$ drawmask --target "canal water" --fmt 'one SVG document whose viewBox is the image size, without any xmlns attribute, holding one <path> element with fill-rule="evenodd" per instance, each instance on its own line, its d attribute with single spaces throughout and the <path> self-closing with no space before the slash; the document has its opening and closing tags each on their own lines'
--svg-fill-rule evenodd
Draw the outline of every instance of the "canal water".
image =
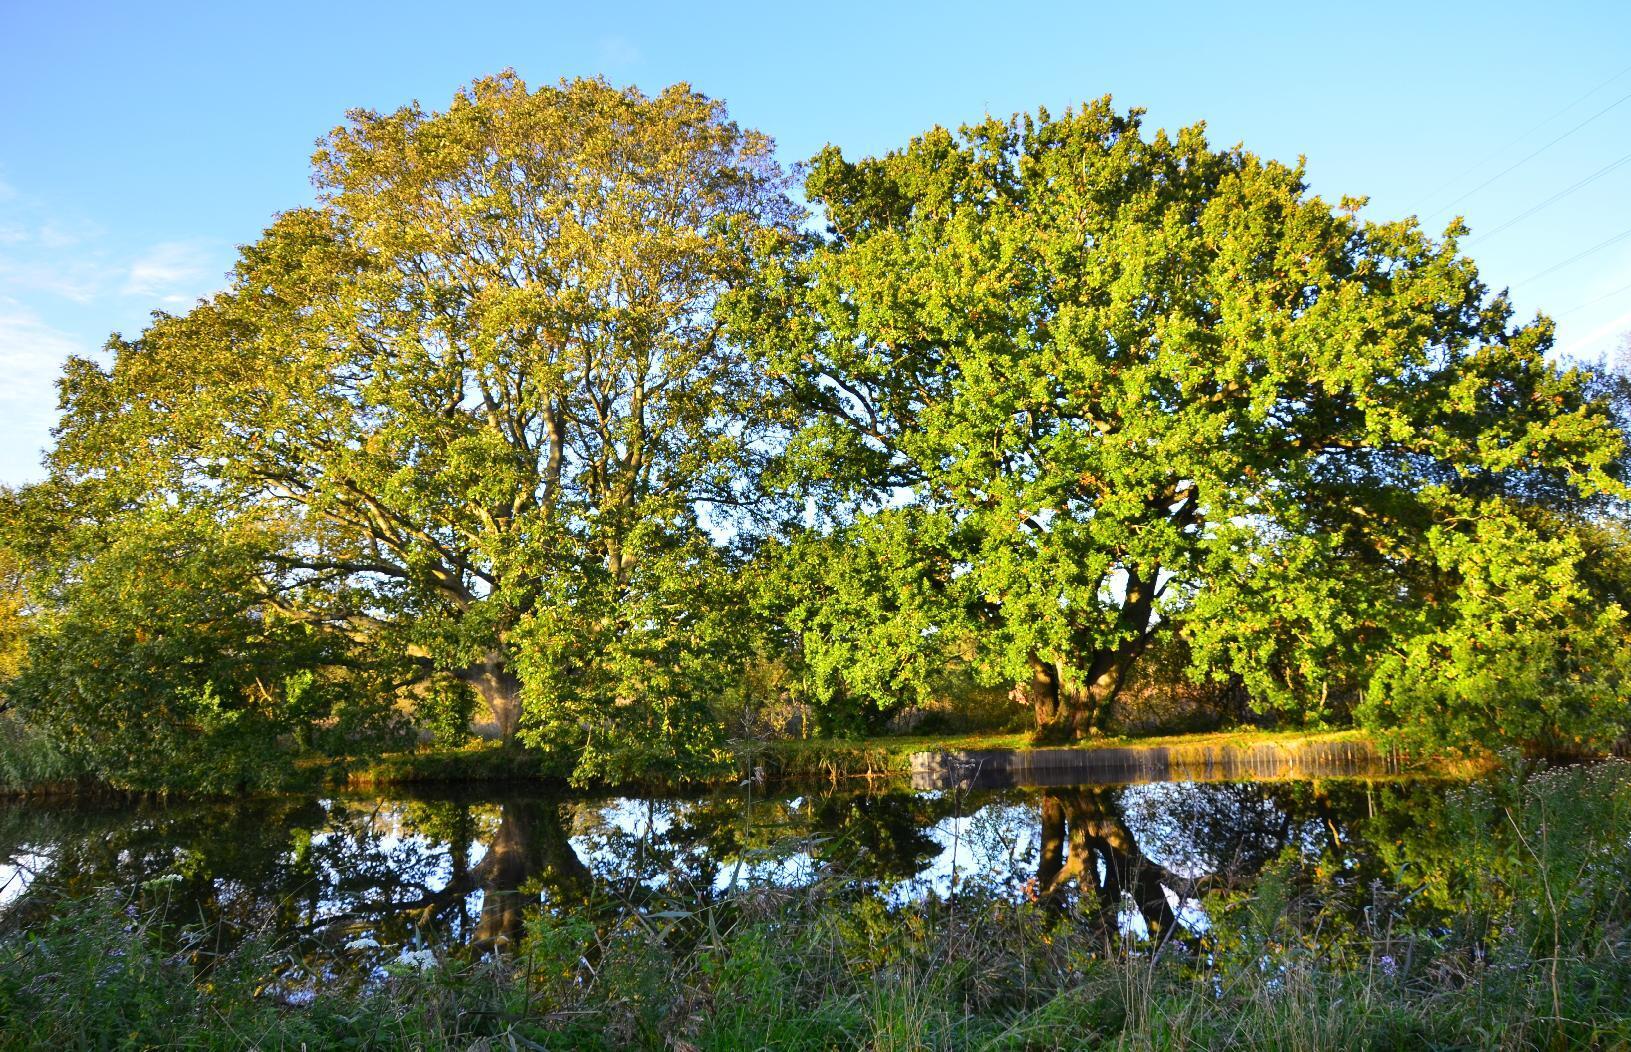
<svg viewBox="0 0 1631 1052">
<path fill-rule="evenodd" d="M 1464 785 L 1430 780 L 1345 777 L 1291 781 L 980 788 L 968 783 L 930 788 L 865 783 L 768 792 L 752 784 L 694 796 L 575 796 L 524 789 L 265 798 L 233 802 L 147 802 L 115 806 L 32 802 L 0 804 L 0 925 L 26 928 L 46 920 L 65 900 L 98 892 L 127 898 L 131 914 L 160 908 L 168 921 L 210 932 L 212 940 L 265 937 L 319 956 L 366 953 L 384 962 L 424 952 L 473 956 L 520 944 L 529 917 L 545 912 L 681 917 L 738 894 L 823 887 L 909 909 L 929 897 L 1060 902 L 1110 915 L 1126 934 L 1205 929 L 1207 896 L 1249 891 L 1267 869 L 1289 862 L 1324 873 L 1318 893 L 1347 899 L 1361 911 L 1379 895 L 1406 897 L 1423 858 L 1454 849 L 1441 835 L 1443 810 Z"/>
</svg>

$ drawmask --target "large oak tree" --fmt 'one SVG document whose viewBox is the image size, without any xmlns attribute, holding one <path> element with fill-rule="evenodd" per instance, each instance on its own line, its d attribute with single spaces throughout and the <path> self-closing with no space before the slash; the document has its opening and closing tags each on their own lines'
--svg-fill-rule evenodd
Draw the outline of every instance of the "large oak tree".
<svg viewBox="0 0 1631 1052">
<path fill-rule="evenodd" d="M 715 317 L 719 302 L 745 283 L 760 258 L 790 240 L 799 220 L 766 137 L 730 122 L 722 105 L 680 85 L 651 96 L 586 79 L 531 91 L 513 74 L 476 81 L 440 113 L 413 104 L 391 113 L 358 111 L 321 143 L 313 161 L 318 203 L 289 211 L 242 253 L 228 289 L 181 316 L 160 315 L 137 340 L 113 340 L 111 368 L 75 359 L 63 380 L 65 410 L 52 460 L 58 482 L 126 508 L 194 501 L 253 517 L 278 540 L 264 552 L 261 599 L 268 609 L 426 674 L 452 675 L 482 695 L 504 737 L 526 732 L 575 749 L 608 738 L 645 744 L 709 738 L 677 710 L 726 626 L 717 617 L 732 558 L 718 543 L 736 510 L 750 503 L 765 444 L 765 385 Z M 534 683 L 524 706 L 522 666 Z"/>
<path fill-rule="evenodd" d="M 1154 134 L 1104 100 L 1071 113 L 986 121 L 956 133 L 936 128 L 886 156 L 851 161 L 831 146 L 812 162 L 806 191 L 829 225 L 796 262 L 766 276 L 742 325 L 809 414 L 788 453 L 847 519 L 915 508 L 916 530 L 941 567 L 918 576 L 933 587 L 888 586 L 851 630 L 886 639 L 903 622 L 917 641 L 974 638 L 991 677 L 1027 684 L 1041 741 L 1067 741 L 1095 732 L 1133 664 L 1162 630 L 1185 632 L 1204 674 L 1241 678 L 1261 702 L 1315 715 L 1334 687 L 1351 692 L 1378 655 L 1437 676 L 1451 661 L 1423 639 L 1504 631 L 1480 593 L 1567 595 L 1558 607 L 1528 612 L 1554 657 L 1571 646 L 1612 654 L 1624 611 L 1572 585 L 1585 550 L 1548 524 L 1547 507 L 1624 494 L 1620 430 L 1583 375 L 1549 363 L 1550 323 L 1515 324 L 1504 295 L 1491 295 L 1458 245 L 1459 223 L 1434 240 L 1412 222 L 1365 222 L 1359 200 L 1333 205 L 1309 193 L 1302 170 L 1208 144 L 1201 127 Z M 1584 697 L 1625 699 L 1624 662 L 1576 662 L 1548 657 L 1545 682 L 1590 680 Z M 909 532 L 870 530 L 884 544 L 915 546 Z M 924 564 L 921 551 L 873 560 L 895 567 Z"/>
</svg>

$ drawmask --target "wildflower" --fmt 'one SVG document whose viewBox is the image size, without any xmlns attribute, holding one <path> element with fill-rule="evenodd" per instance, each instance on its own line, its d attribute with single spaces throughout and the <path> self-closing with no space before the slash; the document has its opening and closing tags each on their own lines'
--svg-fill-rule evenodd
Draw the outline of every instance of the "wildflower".
<svg viewBox="0 0 1631 1052">
<path fill-rule="evenodd" d="M 1397 971 L 1397 964 L 1395 958 L 1391 955 L 1383 955 L 1379 960 L 1379 964 L 1384 974 L 1391 976 L 1395 975 Z"/>
<path fill-rule="evenodd" d="M 376 940 L 371 937 L 364 936 L 350 941 L 344 945 L 344 949 L 350 951 L 358 951 L 368 949 L 375 949 L 379 948 L 381 944 Z"/>
<path fill-rule="evenodd" d="M 400 954 L 396 963 L 423 971 L 434 968 L 437 963 L 434 953 L 428 949 L 408 950 L 404 949 Z"/>
</svg>

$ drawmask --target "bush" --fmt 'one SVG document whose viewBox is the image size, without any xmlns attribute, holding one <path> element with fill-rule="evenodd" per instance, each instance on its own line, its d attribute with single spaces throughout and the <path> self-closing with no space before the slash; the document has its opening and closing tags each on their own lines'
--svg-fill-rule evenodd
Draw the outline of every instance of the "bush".
<svg viewBox="0 0 1631 1052">
<path fill-rule="evenodd" d="M 88 773 L 56 747 L 45 732 L 10 713 L 0 713 L 0 789 L 23 791 L 56 783 L 69 783 L 83 778 Z"/>
</svg>

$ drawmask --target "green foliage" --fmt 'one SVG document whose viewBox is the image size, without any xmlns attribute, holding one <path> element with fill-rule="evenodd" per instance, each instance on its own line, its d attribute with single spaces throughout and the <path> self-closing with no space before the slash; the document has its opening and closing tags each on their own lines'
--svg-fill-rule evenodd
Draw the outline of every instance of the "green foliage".
<svg viewBox="0 0 1631 1052">
<path fill-rule="evenodd" d="M 1435 241 L 1411 222 L 1373 223 L 1309 194 L 1301 170 L 1208 144 L 1200 126 L 1153 134 L 1103 99 L 1078 111 L 985 121 L 953 133 L 937 127 L 888 155 L 851 162 L 832 146 L 812 161 L 806 193 L 826 213 L 828 232 L 742 303 L 738 325 L 802 407 L 786 468 L 842 520 L 910 503 L 940 565 L 926 576 L 956 582 L 939 610 L 874 602 L 875 620 L 903 619 L 903 639 L 925 620 L 955 634 L 975 619 L 982 663 L 1032 687 L 1041 738 L 1075 738 L 1096 730 L 1134 662 L 1160 631 L 1184 632 L 1199 676 L 1242 680 L 1261 706 L 1306 721 L 1340 717 L 1333 699 L 1352 699 L 1377 655 L 1411 649 L 1422 604 L 1455 604 L 1450 580 L 1423 567 L 1445 530 L 1471 536 L 1466 500 L 1497 509 L 1543 504 L 1568 510 L 1546 537 L 1569 530 L 1624 495 L 1622 422 L 1592 376 L 1549 364 L 1550 322 L 1515 323 L 1504 295 L 1491 296 L 1459 247 L 1459 224 Z M 1535 561 L 1518 561 L 1493 580 L 1520 589 L 1539 585 Z"/>
<path fill-rule="evenodd" d="M 1609 372 L 1557 366 L 1547 319 L 1520 322 L 1461 252 L 1459 222 L 1439 237 L 1312 196 L 1300 169 L 1210 145 L 1201 126 L 1156 133 L 1108 102 L 928 132 L 885 156 L 852 161 L 830 146 L 809 165 L 804 193 L 828 223 L 809 235 L 768 140 L 683 84 L 651 96 L 587 79 L 532 90 L 511 73 L 474 81 L 444 110 L 353 111 L 314 156 L 315 204 L 283 213 L 240 257 L 224 292 L 109 345 L 113 362 L 69 361 L 48 482 L 0 497 L 0 683 L 64 757 L 125 786 L 267 784 L 290 748 L 343 755 L 402 740 L 404 709 L 444 744 L 459 742 L 473 691 L 506 741 L 524 741 L 578 781 L 719 771 L 728 710 L 807 705 L 819 731 L 854 736 L 954 695 L 1019 686 L 1045 742 L 1100 734 L 1144 653 L 1187 654 L 1189 679 L 1250 698 L 1258 717 L 1314 727 L 1358 719 L 1421 748 L 1599 748 L 1624 734 L 1631 702 L 1625 524 L 1631 385 Z"/>
<path fill-rule="evenodd" d="M 315 667 L 305 667 L 284 677 L 276 712 L 299 748 L 330 756 L 368 755 L 382 749 L 403 747 L 413 740 L 419 727 L 435 728 L 434 718 L 448 719 L 446 710 L 416 711 L 411 719 L 400 709 L 386 670 L 325 664 L 326 656 L 318 656 Z M 468 726 L 471 705 L 467 702 L 463 706 L 464 727 Z M 329 642 L 318 637 L 307 642 Z"/>
<path fill-rule="evenodd" d="M 28 626 L 28 602 L 25 577 L 18 553 L 0 539 L 0 686 L 12 679 L 21 669 L 26 655 Z M 10 502 L 13 498 L 11 494 L 0 491 L 0 499 Z"/>
<path fill-rule="evenodd" d="M 1498 508 L 1471 507 L 1466 529 L 1433 529 L 1425 555 L 1438 573 L 1455 579 L 1444 600 L 1413 610 L 1419 622 L 1377 661 L 1359 717 L 1368 724 L 1393 731 L 1405 744 L 1419 748 L 1517 744 L 1536 754 L 1601 750 L 1613 745 L 1631 725 L 1631 648 L 1627 648 L 1626 610 L 1593 594 L 1578 568 L 1585 556 L 1577 539 L 1567 533 L 1547 535 Z"/>
<path fill-rule="evenodd" d="M 273 525 L 213 506 L 164 503 L 126 508 L 106 520 L 74 518 L 51 509 L 49 487 L 16 495 L 3 524 L 10 544 L 31 567 L 17 587 L 29 612 L 17 669 L 2 687 L 22 738 L 41 751 L 33 780 L 54 781 L 66 771 L 118 788 L 152 790 L 185 788 L 212 792 L 277 785 L 289 779 L 295 753 L 315 748 L 341 754 L 401 742 L 405 727 L 376 673 L 342 667 L 343 656 L 331 638 L 272 602 L 265 589 L 268 557 L 280 540 Z"/>
<path fill-rule="evenodd" d="M 138 340 L 113 339 L 111 369 L 77 358 L 67 365 L 51 487 L 75 517 L 114 532 L 139 528 L 147 507 L 224 508 L 268 527 L 258 562 L 227 590 L 323 638 L 337 667 L 365 671 L 384 694 L 450 675 L 480 694 L 506 739 L 526 723 L 529 738 L 566 752 L 583 777 L 659 762 L 677 766 L 709 761 L 714 730 L 698 701 L 730 675 L 729 589 L 714 587 L 730 558 L 709 543 L 709 530 L 744 535 L 754 525 L 733 510 L 753 501 L 769 428 L 768 385 L 718 326 L 715 304 L 745 282 L 756 261 L 790 239 L 798 217 L 764 136 L 730 122 L 722 105 L 679 85 L 652 97 L 585 79 L 533 90 L 511 74 L 475 81 L 445 110 L 358 111 L 323 141 L 314 160 L 318 204 L 288 211 L 242 253 L 228 288 L 181 317 L 160 314 Z M 289 704 L 351 714 L 350 679 L 313 669 Z M 230 723 L 250 710 L 235 681 L 208 679 Z M 207 707 L 195 683 L 188 716 L 165 723 L 200 723 Z M 97 625 L 125 647 L 131 631 L 110 617 Z M 142 691 L 174 685 L 126 679 L 103 687 Z M 87 697 L 61 692 L 53 700 L 68 712 Z M 432 701 L 426 718 L 445 724 L 449 710 Z"/>
<path fill-rule="evenodd" d="M 303 642 L 280 626 L 262 621 L 248 592 L 260 546 L 253 529 L 158 509 L 129 522 L 131 528 L 64 582 L 31 630 L 26 666 L 6 688 L 20 715 L 49 734 L 54 745 L 116 786 L 154 789 L 184 782 L 209 790 L 264 784 L 275 777 L 277 721 L 274 691 L 284 669 L 298 667 Z"/>
<path fill-rule="evenodd" d="M 27 791 L 38 787 L 71 784 L 87 779 L 91 772 L 69 758 L 45 731 L 9 712 L 0 715 L 0 790 Z"/>
<path fill-rule="evenodd" d="M 415 703 L 417 726 L 430 733 L 432 742 L 444 747 L 456 747 L 468 743 L 473 737 L 469 727 L 478 702 L 475 693 L 459 681 L 448 679 L 434 679 L 423 687 Z"/>
<path fill-rule="evenodd" d="M 528 703 L 521 740 L 543 750 L 578 783 L 696 775 L 724 770 L 728 760 L 711 703 L 741 677 L 748 645 L 736 565 L 704 536 L 655 524 L 652 529 L 635 531 L 625 552 L 630 564 L 620 576 L 597 559 L 550 580 L 558 592 L 541 597 L 539 611 L 529 615 L 513 630 L 519 670 L 526 685 Z"/>
<path fill-rule="evenodd" d="M 948 573 L 946 521 L 910 508 L 877 514 L 829 532 L 804 530 L 758 553 L 757 605 L 762 617 L 783 633 L 782 644 L 797 673 L 800 692 L 813 704 L 818 733 L 847 736 L 877 731 L 888 716 L 906 707 L 927 702 L 946 692 L 951 676 L 971 650 L 973 622 L 948 616 L 963 585 Z"/>
</svg>

